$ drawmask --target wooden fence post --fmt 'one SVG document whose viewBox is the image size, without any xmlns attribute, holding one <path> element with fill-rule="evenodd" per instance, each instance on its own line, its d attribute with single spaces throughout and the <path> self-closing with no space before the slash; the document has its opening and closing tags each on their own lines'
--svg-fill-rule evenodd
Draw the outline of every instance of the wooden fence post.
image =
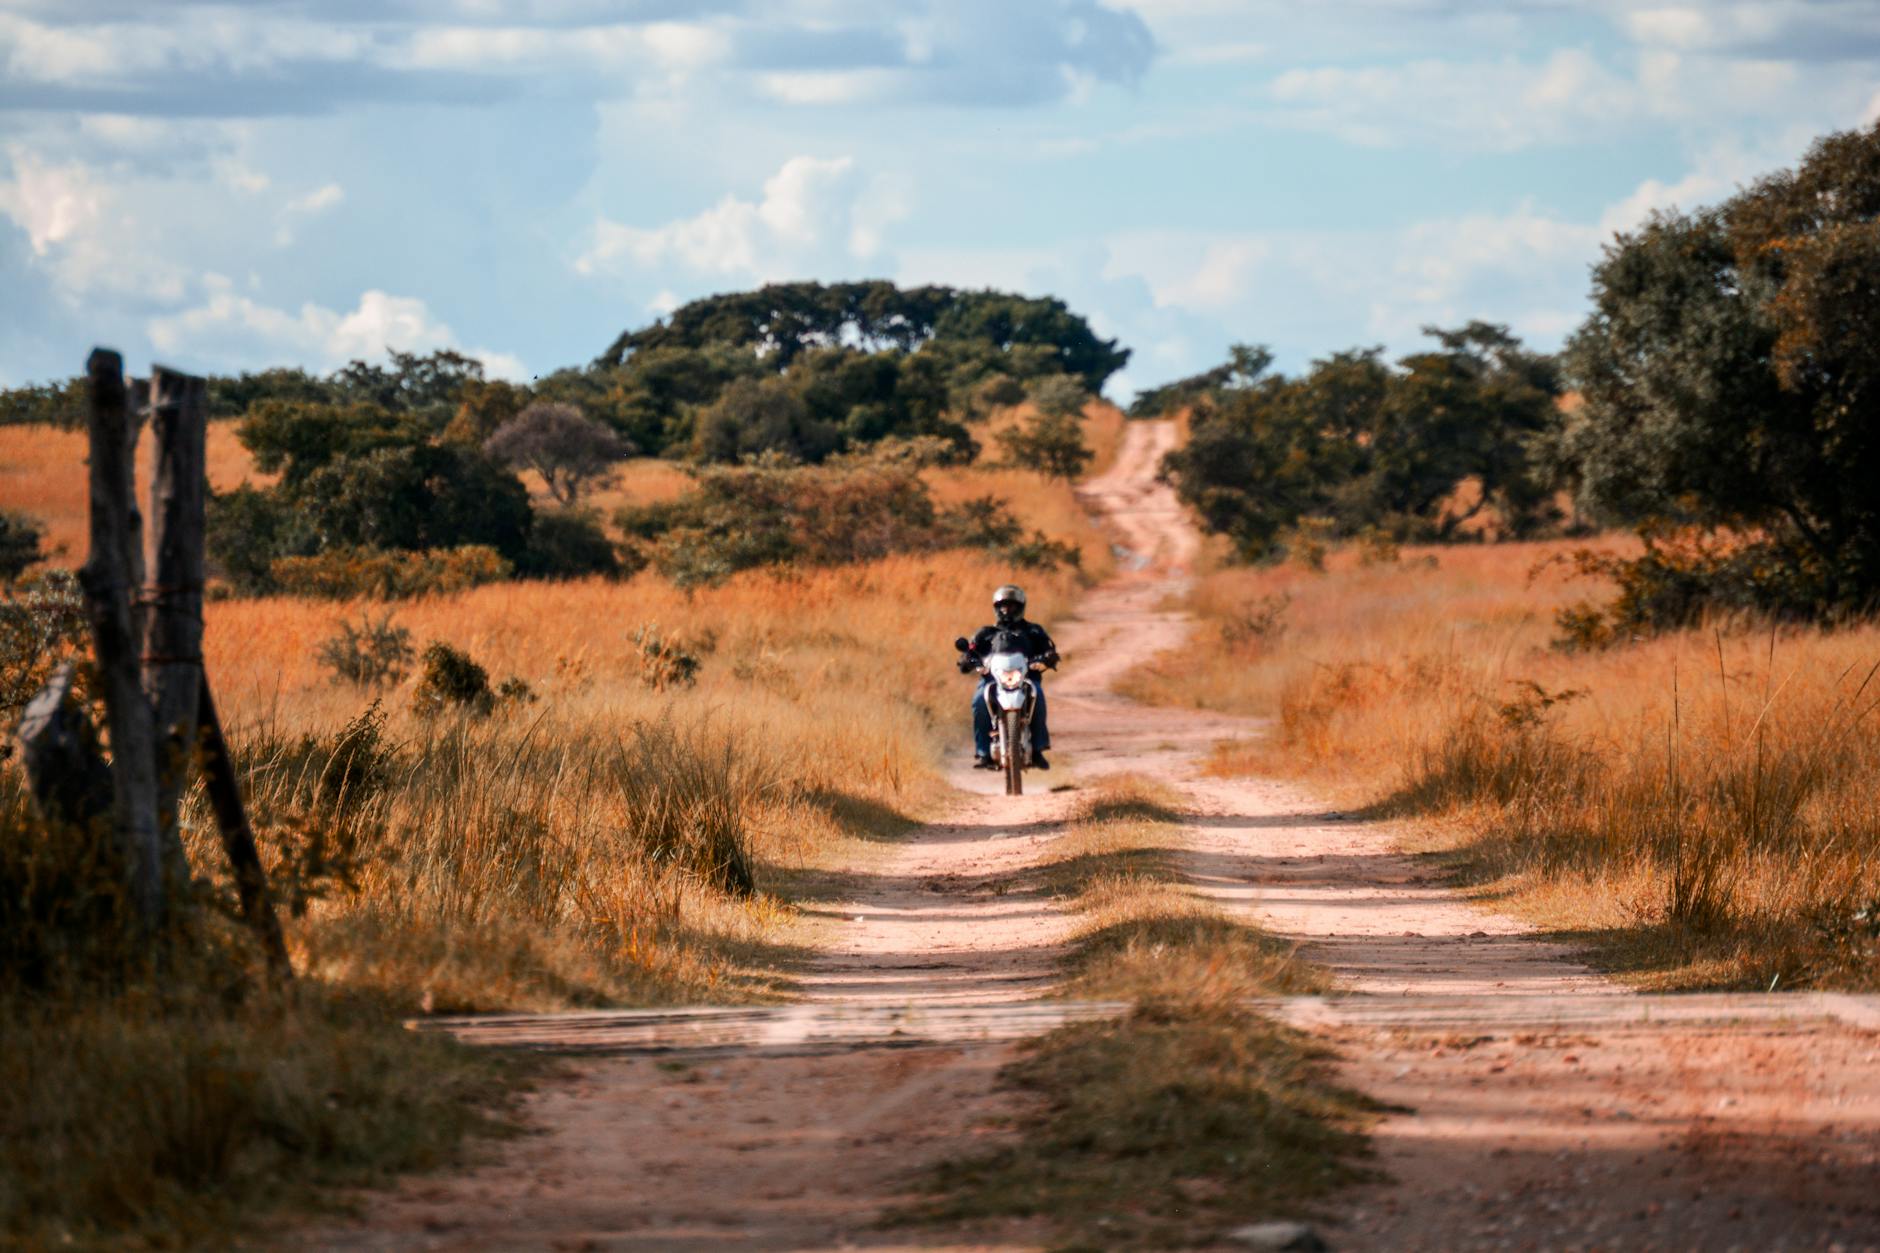
<svg viewBox="0 0 1880 1253">
<path fill-rule="evenodd" d="M 98 748 L 96 732 L 86 712 L 72 698 L 76 667 L 71 661 L 59 666 L 46 686 L 27 704 L 17 733 L 22 745 L 22 761 L 31 793 L 42 815 L 52 822 L 88 831 L 94 822 L 111 814 L 113 790 L 110 770 Z"/>
<path fill-rule="evenodd" d="M 173 871 L 188 874 L 177 825 L 178 804 L 196 754 L 199 694 L 202 689 L 202 597 L 204 557 L 206 382 L 160 366 L 153 369 L 149 387 L 151 428 L 155 451 L 149 514 L 154 543 L 154 567 L 144 601 L 145 631 L 142 661 L 144 688 L 154 712 L 160 766 L 157 805 L 163 852 Z"/>
<path fill-rule="evenodd" d="M 228 750 L 206 674 L 201 679 L 199 702 L 205 786 L 214 810 L 225 853 L 231 863 L 244 919 L 260 940 L 270 967 L 278 979 L 290 978 L 292 970 L 269 884 L 247 817 L 232 756 Z"/>
<path fill-rule="evenodd" d="M 157 815 L 157 764 L 152 711 L 141 684 L 141 641 L 135 632 L 132 599 L 141 565 L 141 528 L 134 504 L 132 450 L 133 426 L 120 355 L 103 348 L 94 350 L 87 362 L 89 423 L 91 551 L 78 576 L 85 591 L 97 665 L 103 689 L 112 754 L 114 829 L 130 872 L 131 895 L 143 927 L 154 933 L 165 910 L 164 864 Z"/>
</svg>

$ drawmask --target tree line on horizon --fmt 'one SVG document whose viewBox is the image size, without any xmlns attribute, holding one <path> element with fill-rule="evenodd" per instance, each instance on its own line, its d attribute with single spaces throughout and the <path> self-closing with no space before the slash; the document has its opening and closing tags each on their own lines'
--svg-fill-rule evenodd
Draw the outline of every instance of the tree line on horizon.
<svg viewBox="0 0 1880 1253">
<path fill-rule="evenodd" d="M 783 503 L 820 494 L 877 520 L 919 496 L 916 513 L 888 528 L 902 548 L 981 546 L 1023 566 L 1069 560 L 1068 546 L 1017 530 L 991 497 L 947 512 L 934 509 L 917 474 L 921 465 L 972 461 L 980 447 L 968 424 L 1029 399 L 1035 415 L 1000 436 L 1010 457 L 1067 478 L 1088 462 L 1080 427 L 1082 409 L 1130 356 L 1055 298 L 877 282 L 780 284 L 693 301 L 652 325 L 622 332 L 596 360 L 524 384 L 486 378 L 479 362 L 456 352 L 390 353 L 385 364 L 356 361 L 325 376 L 287 367 L 209 379 L 210 416 L 233 421 L 257 468 L 277 480 L 215 494 L 210 503 L 210 552 L 217 570 L 239 592 L 311 591 L 321 594 L 442 590 L 510 576 L 555 577 L 629 573 L 650 562 L 682 580 L 716 577 L 756 564 L 840 559 L 841 547 L 807 541 L 779 546 L 779 537 L 804 534 L 801 516 Z M 617 543 L 580 495 L 628 455 L 658 455 L 723 470 L 693 490 L 690 508 L 629 511 L 615 521 L 626 540 Z M 82 380 L 0 392 L 0 422 L 82 423 Z M 29 519 L 0 520 L 0 558 L 18 549 L 15 575 L 38 555 Z M 740 523 L 714 500 L 776 501 L 775 515 Z M 539 473 L 555 505 L 535 505 L 518 474 Z M 870 451 L 903 448 L 861 473 Z"/>
</svg>

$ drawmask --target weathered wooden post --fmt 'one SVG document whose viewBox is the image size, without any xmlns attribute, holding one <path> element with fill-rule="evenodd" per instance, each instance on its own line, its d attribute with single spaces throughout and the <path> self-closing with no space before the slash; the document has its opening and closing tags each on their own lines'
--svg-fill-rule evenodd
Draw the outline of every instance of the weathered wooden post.
<svg viewBox="0 0 1880 1253">
<path fill-rule="evenodd" d="M 217 710 L 205 674 L 200 685 L 199 705 L 205 785 L 215 814 L 223 845 L 234 875 L 244 919 L 256 933 L 276 978 L 290 978 L 292 970 L 269 884 L 243 804 L 233 760 L 226 743 Z"/>
<path fill-rule="evenodd" d="M 142 925 L 153 933 L 162 921 L 165 906 L 163 854 L 157 815 L 157 757 L 152 711 L 141 684 L 141 641 L 135 629 L 132 600 L 141 572 L 141 523 L 134 506 L 132 449 L 134 432 L 120 355 L 107 349 L 95 349 L 88 360 L 91 551 L 78 576 L 85 591 L 97 666 L 107 708 L 113 784 L 113 826 L 130 874 L 131 896 Z"/>
<path fill-rule="evenodd" d="M 52 822 L 88 831 L 94 822 L 111 814 L 113 791 L 110 770 L 99 750 L 94 725 L 72 696 L 77 667 L 69 661 L 57 669 L 46 686 L 27 705 L 17 732 L 22 745 L 22 761 L 31 794 L 41 813 Z"/>
<path fill-rule="evenodd" d="M 92 629 L 95 660 L 107 709 L 111 760 L 106 766 L 90 719 L 72 698 L 74 665 L 63 666 L 30 704 L 19 728 L 30 789 L 42 813 L 52 821 L 83 828 L 110 814 L 141 925 L 152 934 L 162 924 L 170 883 L 184 884 L 189 870 L 177 825 L 181 801 L 200 749 L 206 789 L 232 869 L 245 921 L 256 933 L 276 977 L 291 977 L 291 963 L 202 660 L 206 476 L 206 381 L 158 366 L 147 388 L 156 454 L 151 496 L 155 558 L 152 584 L 143 588 L 142 522 L 135 505 L 133 467 L 140 412 L 131 403 L 118 353 L 97 348 L 89 359 L 91 551 L 80 575 Z"/>
<path fill-rule="evenodd" d="M 174 869 L 188 873 L 176 821 L 179 801 L 196 753 L 199 693 L 203 685 L 202 655 L 204 554 L 206 381 L 159 366 L 154 369 L 149 384 L 151 430 L 155 451 L 149 513 L 154 543 L 152 579 L 145 596 L 145 633 L 142 657 L 144 688 L 153 710 L 160 762 L 157 809 L 165 856 Z"/>
</svg>

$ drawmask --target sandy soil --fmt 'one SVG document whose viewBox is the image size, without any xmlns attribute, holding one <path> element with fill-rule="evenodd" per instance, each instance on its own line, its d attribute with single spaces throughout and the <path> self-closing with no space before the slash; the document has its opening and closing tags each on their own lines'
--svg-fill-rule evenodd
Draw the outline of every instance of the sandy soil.
<svg viewBox="0 0 1880 1253">
<path fill-rule="evenodd" d="M 1152 478 L 1172 427 L 1133 425 L 1118 464 L 1084 493 L 1116 529 L 1121 571 L 1060 625 L 1050 605 L 1034 607 L 1057 631 L 1067 661 L 1050 688 L 1058 770 L 1027 778 L 1033 794 L 1006 799 L 996 776 L 955 769 L 959 799 L 944 821 L 917 831 L 825 911 L 826 950 L 802 976 L 807 1006 L 762 1020 L 756 1038 L 800 1043 L 809 1017 L 869 1012 L 998 1013 L 1048 992 L 1072 920 L 1026 876 L 1076 793 L 1103 774 L 1126 769 L 1174 782 L 1198 816 L 1186 832 L 1195 887 L 1300 943 L 1304 955 L 1330 968 L 1370 1017 L 1320 1008 L 1350 1081 L 1401 1110 L 1378 1127 L 1379 1163 L 1392 1179 L 1345 1198 L 1321 1229 L 1334 1247 L 1373 1249 L 1880 1248 L 1880 1036 L 1815 1016 L 1731 1025 L 1702 1020 L 1646 1026 L 1600 1009 L 1634 1002 L 1522 926 L 1461 901 L 1418 859 L 1396 853 L 1389 829 L 1352 821 L 1278 781 L 1200 779 L 1194 766 L 1216 740 L 1258 731 L 1244 718 L 1135 706 L 1107 688 L 1136 659 L 1182 645 L 1188 626 L 1171 605 L 1198 542 L 1170 493 Z M 877 1216 L 904 1198 L 911 1169 L 994 1136 L 1011 1100 L 993 1081 L 1011 1046 L 996 1042 L 894 1047 L 740 1048 L 721 1055 L 581 1057 L 528 1103 L 535 1134 L 502 1147 L 487 1166 L 455 1178 L 414 1181 L 366 1200 L 360 1222 L 303 1233 L 299 1247 L 432 1249 L 1033 1248 L 1046 1233 L 1023 1225 L 961 1234 L 880 1228 Z M 610 1024 L 594 1017 L 526 1020 L 527 1042 L 592 1040 Z M 1391 1026 L 1391 1007 L 1436 1004 L 1444 1027 Z M 1571 1032 L 1534 1022 L 1548 1006 L 1575 1006 Z"/>
</svg>

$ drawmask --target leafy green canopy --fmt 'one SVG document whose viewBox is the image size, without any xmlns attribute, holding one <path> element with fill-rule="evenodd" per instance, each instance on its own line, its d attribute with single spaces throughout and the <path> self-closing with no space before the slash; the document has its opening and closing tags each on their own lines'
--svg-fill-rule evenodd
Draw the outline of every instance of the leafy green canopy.
<svg viewBox="0 0 1880 1253">
<path fill-rule="evenodd" d="M 1818 140 L 1795 170 L 1775 173 L 1720 205 L 1689 214 L 1662 214 L 1611 244 L 1594 273 L 1594 312 L 1570 343 L 1567 363 L 1584 401 L 1563 441 L 1586 505 L 1609 519 L 1640 524 L 1654 549 L 1654 559 L 1706 593 L 1675 598 L 1676 609 L 1655 616 L 1683 620 L 1718 604 L 1817 618 L 1873 608 L 1880 586 L 1880 301 L 1880 125 Z M 1730 537 L 1731 542 L 1662 550 L 1659 541 L 1681 525 Z"/>
<path fill-rule="evenodd" d="M 1162 404 L 1191 409 L 1191 440 L 1164 459 L 1163 472 L 1211 530 L 1230 536 L 1248 560 L 1271 556 L 1303 519 L 1326 519 L 1333 534 L 1352 535 L 1371 529 L 1399 538 L 1449 539 L 1482 510 L 1492 507 L 1506 531 L 1527 535 L 1557 520 L 1548 440 L 1558 421 L 1559 380 L 1552 359 L 1527 351 L 1504 327 L 1475 322 L 1455 331 L 1427 329 L 1439 347 L 1387 364 L 1378 348 L 1335 353 L 1295 379 L 1267 373 L 1272 357 L 1263 348 L 1237 347 L 1226 365 L 1162 389 Z M 1457 490 L 1471 479 L 1480 489 L 1464 504 Z"/>
<path fill-rule="evenodd" d="M 701 349 L 710 345 L 730 345 L 754 351 L 774 371 L 788 371 L 802 354 L 816 348 L 854 346 L 868 352 L 891 351 L 910 353 L 931 342 L 982 345 L 1004 354 L 1026 346 L 1047 349 L 1058 371 L 1080 375 L 1093 392 L 1128 361 L 1129 351 L 1097 336 L 1085 320 L 1057 299 L 929 286 L 903 290 L 884 280 L 829 284 L 806 282 L 767 285 L 755 291 L 712 296 L 688 303 L 651 327 L 621 333 L 596 364 L 618 367 L 643 350 L 663 348 Z"/>
</svg>

